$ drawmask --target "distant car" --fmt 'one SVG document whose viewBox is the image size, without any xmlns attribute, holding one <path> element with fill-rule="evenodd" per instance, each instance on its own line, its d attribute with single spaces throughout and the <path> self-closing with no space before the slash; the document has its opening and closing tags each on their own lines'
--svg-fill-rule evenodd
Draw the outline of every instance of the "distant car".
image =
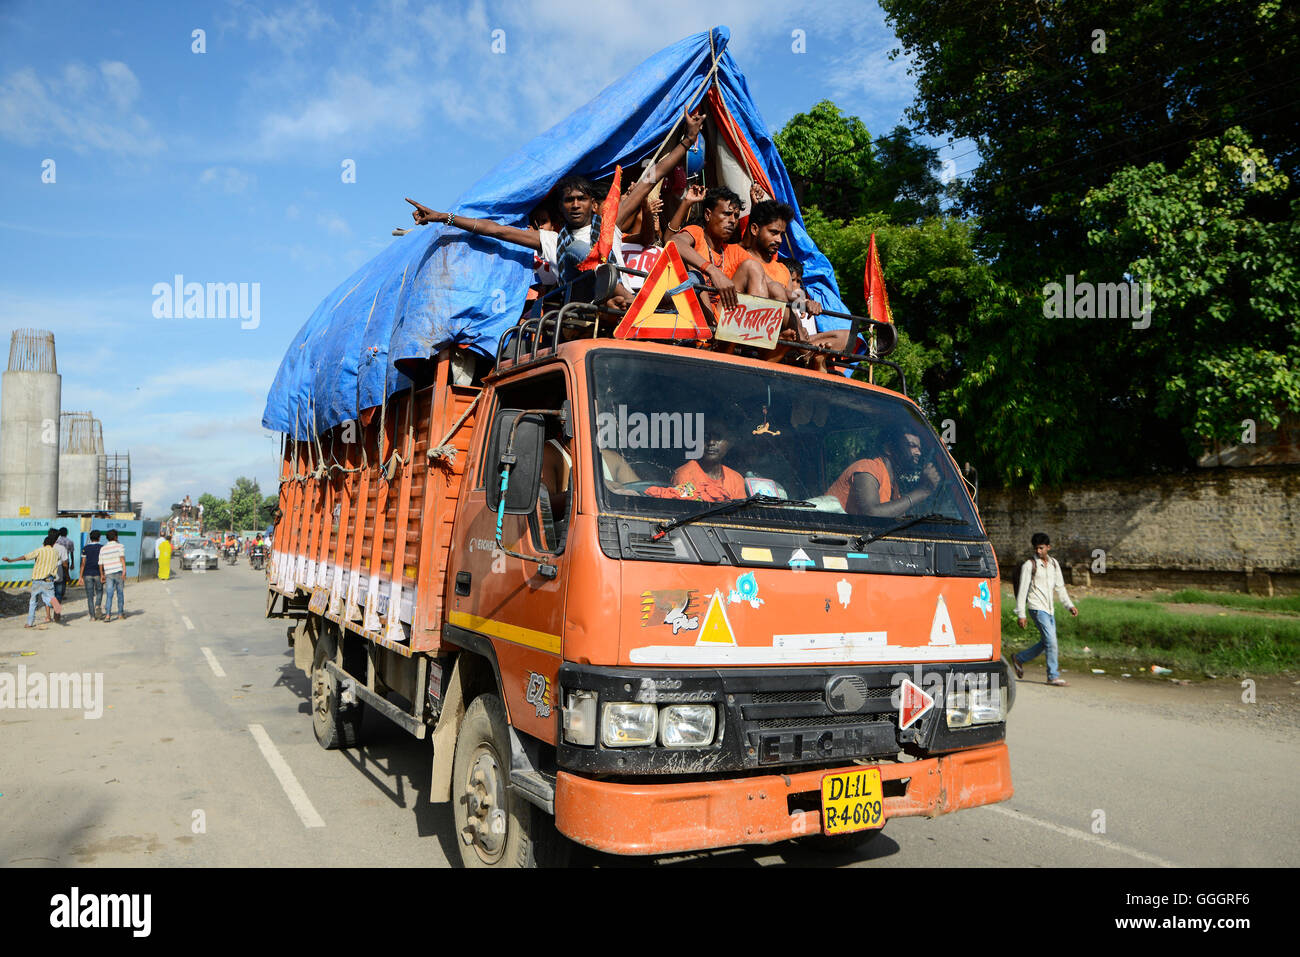
<svg viewBox="0 0 1300 957">
<path fill-rule="evenodd" d="M 219 568 L 219 553 L 215 545 L 206 539 L 188 543 L 181 549 L 180 558 L 182 570 L 191 569 L 197 565 L 206 568 Z"/>
</svg>

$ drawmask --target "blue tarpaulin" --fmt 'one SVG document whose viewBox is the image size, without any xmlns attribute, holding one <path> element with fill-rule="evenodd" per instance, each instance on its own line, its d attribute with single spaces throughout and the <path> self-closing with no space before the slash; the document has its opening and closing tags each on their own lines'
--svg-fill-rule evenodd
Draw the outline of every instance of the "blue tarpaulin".
<svg viewBox="0 0 1300 957">
<path fill-rule="evenodd" d="M 502 333 L 518 320 L 532 277 L 532 251 L 436 224 L 413 229 L 352 275 L 320 304 L 290 345 L 269 394 L 262 425 L 303 439 L 356 416 L 411 383 L 393 364 L 402 360 L 427 358 L 448 345 L 461 345 L 487 357 L 494 355 Z M 765 170 L 776 199 L 796 206 L 790 180 L 740 71 L 726 49 L 730 34 L 725 26 L 683 40 L 655 54 L 553 128 L 541 134 L 470 187 L 451 207 L 451 212 L 525 227 L 528 212 L 544 199 L 559 178 L 576 171 L 597 180 L 652 155 L 681 118 L 684 106 L 698 106 L 711 71 L 725 106 Z M 788 238 L 804 268 L 807 291 L 829 309 L 845 312 L 831 267 L 798 221 L 790 224 Z M 848 323 L 822 318 L 822 329 L 842 327 Z"/>
</svg>

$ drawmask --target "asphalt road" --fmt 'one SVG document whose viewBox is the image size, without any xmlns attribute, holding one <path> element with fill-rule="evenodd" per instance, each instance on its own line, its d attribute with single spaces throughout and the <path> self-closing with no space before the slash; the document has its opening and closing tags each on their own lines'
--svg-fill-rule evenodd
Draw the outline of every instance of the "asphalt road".
<svg viewBox="0 0 1300 957">
<path fill-rule="evenodd" d="M 127 585 L 127 619 L 104 624 L 87 619 L 84 601 L 70 603 L 69 625 L 24 631 L 21 616 L 0 620 L 0 671 L 103 674 L 103 700 L 63 710 L 0 708 L 0 866 L 446 866 L 457 859 L 449 805 L 429 804 L 430 749 L 381 718 L 368 713 L 364 747 L 350 752 L 320 750 L 311 732 L 306 678 L 293 667 L 283 623 L 262 618 L 265 596 L 261 575 L 242 563 L 210 572 L 175 574 L 171 580 Z M 617 858 L 579 849 L 573 863 L 582 866 L 1146 866 L 1294 866 L 1300 862 L 1300 781 L 1296 758 L 1300 732 L 1300 685 L 1285 677 L 1257 682 L 1255 702 L 1245 704 L 1237 681 L 1185 686 L 1073 674 L 1070 689 L 1049 688 L 1031 663 L 1012 715 L 1009 736 L 1016 795 L 1007 803 L 939 818 L 892 820 L 878 839 L 857 852 L 828 856 L 794 843 L 666 858 Z"/>
</svg>

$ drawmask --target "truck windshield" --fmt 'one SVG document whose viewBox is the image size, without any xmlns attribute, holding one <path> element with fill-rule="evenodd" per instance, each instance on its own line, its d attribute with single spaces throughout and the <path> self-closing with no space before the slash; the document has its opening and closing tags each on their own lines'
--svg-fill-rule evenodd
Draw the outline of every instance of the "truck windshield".
<svg viewBox="0 0 1300 957">
<path fill-rule="evenodd" d="M 909 403 L 844 380 L 811 377 L 708 360 L 612 350 L 591 355 L 596 470 L 603 508 L 671 521 L 700 512 L 703 506 L 761 495 L 792 502 L 788 509 L 768 500 L 728 515 L 725 521 L 835 531 L 856 536 L 869 535 L 917 516 L 935 516 L 911 526 L 907 534 L 982 537 L 972 504 L 946 450 L 922 415 Z"/>
</svg>

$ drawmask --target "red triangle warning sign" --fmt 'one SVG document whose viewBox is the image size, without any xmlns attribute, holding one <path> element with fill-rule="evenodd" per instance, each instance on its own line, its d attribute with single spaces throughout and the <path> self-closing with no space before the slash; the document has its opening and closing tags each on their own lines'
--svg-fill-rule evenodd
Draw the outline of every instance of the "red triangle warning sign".
<svg viewBox="0 0 1300 957">
<path fill-rule="evenodd" d="M 900 730 L 910 727 L 934 705 L 935 699 L 921 688 L 909 680 L 903 679 L 900 685 L 900 699 L 899 726 Z"/>
<path fill-rule="evenodd" d="M 671 298 L 673 310 L 664 312 L 655 311 L 665 294 L 688 280 L 687 271 L 675 243 L 669 242 L 651 269 L 636 297 L 614 333 L 616 339 L 710 339 L 712 335 L 694 290 L 689 288 L 675 294 Z"/>
</svg>

